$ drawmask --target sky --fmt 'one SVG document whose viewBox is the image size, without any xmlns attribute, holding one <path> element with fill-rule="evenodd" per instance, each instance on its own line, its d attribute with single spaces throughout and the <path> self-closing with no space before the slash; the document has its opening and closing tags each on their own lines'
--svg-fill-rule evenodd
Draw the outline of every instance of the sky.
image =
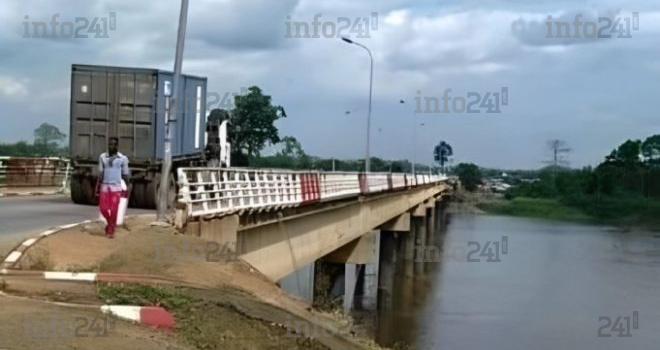
<svg viewBox="0 0 660 350">
<path fill-rule="evenodd" d="M 660 119 L 657 114 L 660 68 L 660 2 L 647 0 L 610 1 L 500 0 L 431 1 L 423 0 L 190 0 L 183 73 L 208 77 L 208 91 L 223 96 L 256 84 L 287 112 L 288 117 L 277 122 L 281 135 L 297 137 L 308 154 L 324 157 L 351 158 L 365 157 L 370 57 L 363 48 L 343 42 L 333 28 L 347 27 L 340 33 L 369 48 L 374 58 L 371 136 L 371 155 L 391 159 L 411 159 L 430 164 L 434 145 L 446 140 L 454 148 L 454 163 L 472 162 L 485 167 L 529 169 L 541 167 L 550 156 L 547 140 L 563 139 L 573 151 L 566 157 L 572 167 L 596 165 L 615 147 L 627 139 L 642 139 L 660 132 Z M 46 121 L 68 133 L 71 64 L 84 64 L 173 69 L 180 1 L 78 0 L 2 0 L 0 12 L 0 142 L 31 141 L 34 128 Z M 58 22 L 75 22 L 76 17 L 107 19 L 112 11 L 116 17 L 116 29 L 107 31 L 108 38 L 50 38 L 25 38 L 25 21 L 49 22 L 56 13 Z M 547 38 L 547 20 L 568 22 L 573 36 L 575 15 L 580 14 L 579 34 L 591 20 L 608 35 L 603 16 L 624 27 L 631 22 L 630 38 L 597 38 Z M 311 27 L 317 14 L 320 32 L 325 27 L 327 36 L 295 38 L 295 22 L 306 22 Z M 439 99 L 439 111 L 444 109 L 442 98 L 448 88 L 448 113 L 426 113 L 425 99 Z M 481 113 L 463 113 L 462 103 L 483 99 L 489 93 L 489 103 L 471 105 Z M 502 88 L 508 89 L 508 102 L 503 106 Z M 500 113 L 485 113 L 493 109 L 498 98 Z M 418 110 L 416 98 L 423 102 Z"/>
</svg>

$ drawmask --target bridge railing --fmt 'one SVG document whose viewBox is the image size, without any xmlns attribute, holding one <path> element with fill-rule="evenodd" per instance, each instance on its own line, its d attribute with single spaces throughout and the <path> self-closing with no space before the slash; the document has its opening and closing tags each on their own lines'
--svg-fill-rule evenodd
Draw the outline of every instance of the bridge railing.
<svg viewBox="0 0 660 350">
<path fill-rule="evenodd" d="M 185 217 L 195 217 L 224 215 L 246 211 L 257 211 L 291 207 L 407 188 L 445 181 L 446 177 L 437 175 L 376 173 L 296 171 L 273 169 L 228 168 L 179 168 L 177 176 L 179 189 L 178 202 L 184 205 Z"/>
<path fill-rule="evenodd" d="M 67 179 L 70 173 L 70 163 L 68 159 L 53 157 L 42 158 L 20 157 L 3 157 L 0 157 L 0 186 L 13 187 L 47 187 L 45 186 L 53 187 L 58 186 L 65 187 Z"/>
</svg>

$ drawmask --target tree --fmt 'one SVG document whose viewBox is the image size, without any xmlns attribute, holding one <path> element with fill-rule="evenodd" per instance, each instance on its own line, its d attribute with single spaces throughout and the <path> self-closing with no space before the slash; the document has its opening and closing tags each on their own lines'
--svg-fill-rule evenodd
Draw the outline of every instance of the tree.
<svg viewBox="0 0 660 350">
<path fill-rule="evenodd" d="M 469 163 L 459 163 L 454 169 L 454 171 L 459 178 L 460 181 L 466 190 L 471 191 L 471 192 L 476 190 L 478 185 L 481 184 L 482 178 L 481 173 L 479 169 L 475 164 Z"/>
<path fill-rule="evenodd" d="M 39 127 L 34 130 L 34 150 L 36 154 L 44 156 L 53 156 L 61 154 L 60 145 L 66 137 L 66 134 L 62 133 L 57 127 L 47 123 L 42 123 Z"/>
<path fill-rule="evenodd" d="M 285 136 L 280 142 L 283 146 L 281 151 L 277 154 L 282 156 L 298 158 L 306 156 L 306 155 L 299 141 L 295 137 L 289 136 Z"/>
<path fill-rule="evenodd" d="M 642 142 L 639 140 L 627 140 L 616 149 L 611 152 L 610 155 L 606 157 L 606 162 L 612 164 L 620 166 L 636 166 L 641 163 L 640 158 Z"/>
<path fill-rule="evenodd" d="M 641 152 L 643 156 L 646 163 L 651 166 L 656 166 L 660 165 L 660 135 L 654 135 L 647 138 L 641 145 Z"/>
<path fill-rule="evenodd" d="M 57 127 L 47 123 L 42 123 L 39 127 L 34 130 L 34 144 L 47 144 L 45 145 L 53 144 L 58 145 L 66 138 L 66 134 L 62 133 Z"/>
<path fill-rule="evenodd" d="M 435 148 L 434 153 L 434 157 L 435 161 L 439 163 L 444 173 L 444 165 L 449 159 L 449 157 L 453 155 L 453 150 L 451 146 L 447 143 L 445 141 L 441 141 Z"/>
<path fill-rule="evenodd" d="M 279 119 L 287 116 L 282 106 L 272 105 L 271 96 L 261 94 L 262 90 L 258 86 L 253 86 L 248 89 L 247 95 L 235 96 L 235 107 L 230 113 L 230 123 L 228 129 L 229 134 L 232 141 L 232 148 L 233 152 L 232 159 L 237 161 L 238 165 L 247 165 L 247 159 L 259 156 L 261 150 L 268 144 L 274 144 L 280 141 L 278 130 L 273 123 Z"/>
</svg>

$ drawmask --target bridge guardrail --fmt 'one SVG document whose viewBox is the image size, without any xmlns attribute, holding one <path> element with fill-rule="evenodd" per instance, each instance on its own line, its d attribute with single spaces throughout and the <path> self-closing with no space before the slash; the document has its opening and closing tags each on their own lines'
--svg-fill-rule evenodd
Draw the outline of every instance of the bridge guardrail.
<svg viewBox="0 0 660 350">
<path fill-rule="evenodd" d="M 255 211 L 293 207 L 351 197 L 424 185 L 446 180 L 446 176 L 423 174 L 411 174 L 336 172 L 300 171 L 272 169 L 228 168 L 201 168 L 179 168 L 177 172 L 179 189 L 178 200 L 184 206 L 178 206 L 186 218 L 224 215 L 246 211 Z"/>
<path fill-rule="evenodd" d="M 35 187 L 58 186 L 65 187 L 70 173 L 70 162 L 68 159 L 53 157 L 38 158 L 26 157 L 8 157 L 2 156 L 0 159 L 0 186 L 5 187 Z"/>
</svg>

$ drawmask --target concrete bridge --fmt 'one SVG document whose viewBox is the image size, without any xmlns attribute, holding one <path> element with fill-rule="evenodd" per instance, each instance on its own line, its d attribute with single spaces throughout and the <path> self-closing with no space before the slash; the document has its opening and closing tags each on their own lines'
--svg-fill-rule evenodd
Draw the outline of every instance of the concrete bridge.
<svg viewBox="0 0 660 350">
<path fill-rule="evenodd" d="M 326 280 L 325 291 L 328 296 L 340 290 L 346 312 L 355 307 L 374 311 L 388 305 L 394 282 L 394 264 L 399 258 L 405 261 L 404 275 L 412 276 L 422 263 L 414 263 L 414 246 L 425 246 L 431 238 L 440 208 L 436 204 L 451 195 L 452 187 L 446 176 L 422 174 L 410 174 L 288 171 L 278 170 L 219 168 L 179 168 L 178 173 L 179 191 L 176 215 L 176 226 L 183 232 L 223 244 L 228 241 L 231 249 L 239 249 L 241 258 L 288 291 L 313 302 L 315 281 Z"/>
</svg>

